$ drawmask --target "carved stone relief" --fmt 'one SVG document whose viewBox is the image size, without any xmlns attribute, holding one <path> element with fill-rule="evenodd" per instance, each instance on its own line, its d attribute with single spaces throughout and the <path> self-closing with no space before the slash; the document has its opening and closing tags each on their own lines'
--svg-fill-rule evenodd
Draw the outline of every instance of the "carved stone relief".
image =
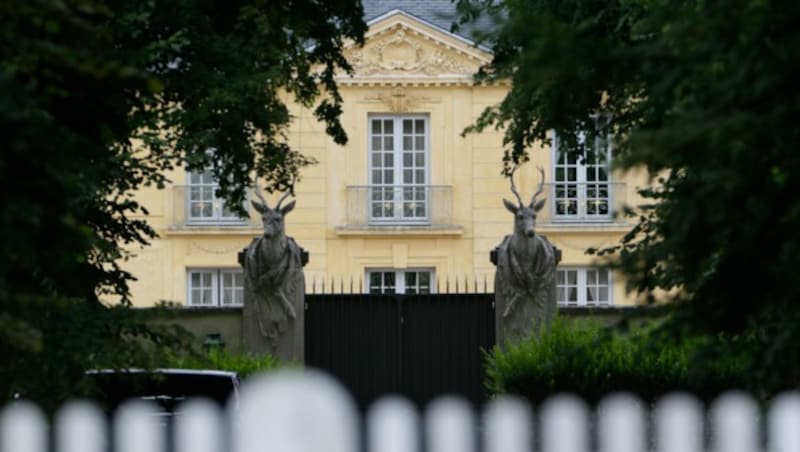
<svg viewBox="0 0 800 452">
<path fill-rule="evenodd" d="M 469 75 L 474 73 L 482 62 L 477 59 L 447 48 L 441 44 L 433 42 L 420 36 L 414 31 L 399 23 L 385 32 L 369 39 L 363 48 L 352 48 L 345 50 L 345 55 L 355 71 L 355 76 L 418 74 L 429 75 L 452 74 L 460 74 Z"/>
<path fill-rule="evenodd" d="M 421 96 L 410 96 L 405 87 L 396 87 L 388 91 L 369 96 L 364 97 L 364 102 L 379 102 L 384 104 L 390 112 L 400 113 L 407 112 L 411 112 L 417 109 L 421 103 L 435 103 L 440 101 L 440 99 Z"/>
</svg>

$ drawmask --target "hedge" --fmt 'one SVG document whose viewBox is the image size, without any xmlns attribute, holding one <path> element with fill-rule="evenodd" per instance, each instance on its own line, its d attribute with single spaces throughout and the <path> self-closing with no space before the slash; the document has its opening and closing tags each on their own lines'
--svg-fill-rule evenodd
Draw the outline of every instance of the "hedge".
<svg viewBox="0 0 800 452">
<path fill-rule="evenodd" d="M 706 339 L 665 340 L 654 333 L 654 327 L 643 327 L 625 334 L 611 330 L 595 321 L 589 320 L 568 322 L 559 317 L 539 339 L 531 338 L 518 344 L 496 347 L 486 354 L 487 387 L 493 394 L 510 393 L 520 395 L 536 403 L 554 394 L 564 392 L 575 393 L 592 404 L 610 392 L 625 391 L 633 393 L 647 401 L 652 401 L 669 392 L 679 390 L 692 392 L 703 400 L 710 400 L 726 390 L 746 388 L 748 384 L 742 371 L 744 363 L 741 357 L 726 357 L 698 362 L 696 352 Z"/>
</svg>

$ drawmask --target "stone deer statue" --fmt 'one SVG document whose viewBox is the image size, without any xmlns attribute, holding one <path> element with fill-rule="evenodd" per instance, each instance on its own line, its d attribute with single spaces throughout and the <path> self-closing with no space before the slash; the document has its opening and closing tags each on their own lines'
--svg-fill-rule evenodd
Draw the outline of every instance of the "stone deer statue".
<svg viewBox="0 0 800 452">
<path fill-rule="evenodd" d="M 518 341 L 533 332 L 537 332 L 551 320 L 556 311 L 555 284 L 556 250 L 545 237 L 535 231 L 537 214 L 545 205 L 546 199 L 537 199 L 543 192 L 545 179 L 543 171 L 540 167 L 541 181 L 536 192 L 528 204 L 523 202 L 515 186 L 513 177 L 517 167 L 510 174 L 511 191 L 517 199 L 518 205 L 503 198 L 504 207 L 514 215 L 514 229 L 513 234 L 506 236 L 501 244 L 496 248 L 493 259 L 498 268 L 495 280 L 496 305 L 497 311 L 496 318 L 498 337 Z"/>
<path fill-rule="evenodd" d="M 263 234 L 252 241 L 245 251 L 242 264 L 245 271 L 245 283 L 247 298 L 245 313 L 256 321 L 260 335 L 268 340 L 270 347 L 268 351 L 283 358 L 292 359 L 302 359 L 302 338 L 295 338 L 297 329 L 302 336 L 302 319 L 304 281 L 302 269 L 304 252 L 292 238 L 286 236 L 284 221 L 285 217 L 295 206 L 294 200 L 282 207 L 283 201 L 289 196 L 290 192 L 285 193 L 274 208 L 270 208 L 256 185 L 255 192 L 260 201 L 252 200 L 252 206 L 261 216 L 263 224 Z M 284 344 L 288 339 L 292 343 L 288 345 Z"/>
</svg>

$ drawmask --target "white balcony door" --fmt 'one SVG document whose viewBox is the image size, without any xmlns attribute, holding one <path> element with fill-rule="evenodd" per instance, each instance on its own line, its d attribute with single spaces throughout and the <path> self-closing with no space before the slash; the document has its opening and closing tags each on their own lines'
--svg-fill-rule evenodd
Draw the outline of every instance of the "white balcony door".
<svg viewBox="0 0 800 452">
<path fill-rule="evenodd" d="M 594 142 L 594 152 L 590 152 L 579 155 L 565 152 L 559 149 L 557 136 L 554 140 L 554 182 L 553 186 L 554 218 L 569 220 L 600 220 L 609 219 L 611 215 L 611 185 L 610 170 L 611 150 L 607 139 L 599 138 Z"/>
<path fill-rule="evenodd" d="M 188 190 L 187 203 L 188 217 L 189 221 L 202 222 L 227 221 L 242 221 L 242 219 L 226 207 L 224 200 L 217 198 L 214 194 L 218 186 L 210 170 L 200 172 L 194 171 L 188 173 Z"/>
<path fill-rule="evenodd" d="M 371 221 L 384 222 L 425 222 L 430 218 L 428 185 L 429 175 L 429 128 L 427 116 L 371 116 L 370 120 L 369 133 L 369 183 L 370 187 L 369 208 Z"/>
</svg>

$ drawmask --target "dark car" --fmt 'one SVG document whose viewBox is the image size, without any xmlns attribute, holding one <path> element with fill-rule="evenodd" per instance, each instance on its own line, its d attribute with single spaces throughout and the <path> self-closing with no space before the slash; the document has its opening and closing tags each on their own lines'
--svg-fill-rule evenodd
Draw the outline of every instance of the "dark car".
<svg viewBox="0 0 800 452">
<path fill-rule="evenodd" d="M 238 406 L 239 376 L 234 372 L 211 370 L 176 369 L 126 369 L 120 370 L 102 369 L 85 372 L 93 381 L 91 398 L 96 401 L 108 412 L 112 412 L 125 401 L 135 399 L 151 401 L 157 404 L 167 413 L 174 414 L 178 405 L 185 400 L 192 398 L 202 398 L 216 402 L 222 409 L 230 399 L 234 406 Z"/>
</svg>

